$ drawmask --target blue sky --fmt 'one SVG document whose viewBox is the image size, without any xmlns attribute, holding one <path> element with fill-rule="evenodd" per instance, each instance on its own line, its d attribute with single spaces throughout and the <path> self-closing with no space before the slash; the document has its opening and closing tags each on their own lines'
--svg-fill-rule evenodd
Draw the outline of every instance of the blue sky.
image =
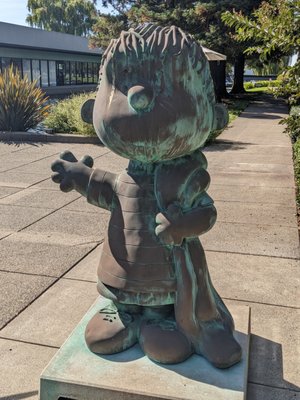
<svg viewBox="0 0 300 400">
<path fill-rule="evenodd" d="M 0 0 L 0 21 L 5 22 L 7 22 L 20 25 L 27 25 L 25 21 L 26 18 L 28 13 L 27 6 L 27 0 Z"/>
</svg>

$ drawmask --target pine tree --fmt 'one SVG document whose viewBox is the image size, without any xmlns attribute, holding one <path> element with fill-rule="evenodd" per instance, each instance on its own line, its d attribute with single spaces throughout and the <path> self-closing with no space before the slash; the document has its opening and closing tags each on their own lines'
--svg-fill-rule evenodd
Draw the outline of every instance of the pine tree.
<svg viewBox="0 0 300 400">
<path fill-rule="evenodd" d="M 239 93 L 244 91 L 243 84 L 243 77 L 245 61 L 244 51 L 250 43 L 240 43 L 235 39 L 233 34 L 234 30 L 223 23 L 221 19 L 222 13 L 228 10 L 232 10 L 241 11 L 248 16 L 261 2 L 261 0 L 205 0 L 199 1 L 181 0 L 150 0 L 144 1 L 140 0 L 132 1 L 105 0 L 102 5 L 112 7 L 117 11 L 114 16 L 102 14 L 99 21 L 95 26 L 95 32 L 92 38 L 92 44 L 100 46 L 106 45 L 110 38 L 115 37 L 123 29 L 127 29 L 130 25 L 134 26 L 144 22 L 155 22 L 162 25 L 176 25 L 191 34 L 203 45 L 216 51 L 227 55 L 228 61 L 234 65 L 234 85 L 232 91 L 234 93 Z"/>
</svg>

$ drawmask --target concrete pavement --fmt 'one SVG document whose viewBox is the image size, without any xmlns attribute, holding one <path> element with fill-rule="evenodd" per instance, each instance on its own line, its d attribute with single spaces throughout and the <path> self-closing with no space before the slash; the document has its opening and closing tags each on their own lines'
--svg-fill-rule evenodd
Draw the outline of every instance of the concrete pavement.
<svg viewBox="0 0 300 400">
<path fill-rule="evenodd" d="M 248 304 L 251 308 L 251 343 L 248 400 L 283 400 L 300 399 L 299 382 L 299 243 L 296 215 L 291 143 L 278 122 L 287 111 L 282 102 L 266 101 L 262 103 L 253 103 L 218 139 L 215 144 L 205 149 L 212 181 L 209 194 L 214 198 L 218 212 L 218 220 L 214 228 L 202 238 L 214 284 L 230 308 L 231 304 Z M 40 373 L 96 298 L 96 265 L 109 213 L 87 204 L 77 193 L 62 194 L 50 178 L 50 164 L 62 150 L 69 149 L 79 156 L 89 154 L 95 158 L 95 166 L 118 172 L 128 163 L 102 147 L 90 144 L 32 143 L 22 144 L 0 144 L 0 249 L 1 253 L 0 266 L 0 352 L 1 356 L 0 399 L 37 399 Z"/>
</svg>

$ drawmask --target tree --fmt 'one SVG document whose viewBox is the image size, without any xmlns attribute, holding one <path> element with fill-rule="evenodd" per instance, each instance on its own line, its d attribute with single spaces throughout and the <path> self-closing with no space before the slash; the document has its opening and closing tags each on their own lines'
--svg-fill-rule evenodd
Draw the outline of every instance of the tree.
<svg viewBox="0 0 300 400">
<path fill-rule="evenodd" d="M 135 25 L 145 22 L 156 22 L 162 25 L 176 25 L 193 35 L 195 39 L 205 46 L 209 47 L 218 52 L 226 54 L 229 62 L 234 64 L 235 68 L 235 74 L 233 92 L 239 92 L 243 91 L 243 77 L 245 58 L 244 51 L 247 45 L 236 40 L 232 34 L 234 30 L 226 26 L 221 19 L 221 14 L 226 10 L 231 10 L 236 9 L 244 12 L 248 15 L 256 7 L 261 3 L 261 0 L 204 0 L 200 1 L 182 0 L 151 0 L 143 1 L 105 0 L 102 5 L 113 7 L 117 13 L 113 17 L 107 14 L 101 14 L 101 20 L 95 26 L 95 33 L 92 38 L 93 44 L 99 46 L 106 45 L 109 39 L 116 36 L 123 29 L 127 29 L 131 24 Z M 227 93 L 224 84 L 224 95 Z"/>
<path fill-rule="evenodd" d="M 246 48 L 245 54 L 257 54 L 262 61 L 271 59 L 275 56 L 289 55 L 296 54 L 300 55 L 300 0 L 271 0 L 268 2 L 264 1 L 258 9 L 252 13 L 251 17 L 246 16 L 241 13 L 236 11 L 223 13 L 222 20 L 230 27 L 234 27 L 236 32 L 235 37 L 239 42 L 253 41 L 253 45 Z M 289 95 L 291 104 L 300 102 L 300 59 L 292 68 L 287 68 L 282 77 L 282 83 L 276 94 L 285 95 Z"/>
<path fill-rule="evenodd" d="M 72 34 L 79 36 L 86 36 L 90 33 L 92 26 L 97 20 L 96 0 L 28 0 L 27 6 L 29 13 L 26 20 L 30 25 L 36 27 L 51 31 L 62 32 Z"/>
</svg>

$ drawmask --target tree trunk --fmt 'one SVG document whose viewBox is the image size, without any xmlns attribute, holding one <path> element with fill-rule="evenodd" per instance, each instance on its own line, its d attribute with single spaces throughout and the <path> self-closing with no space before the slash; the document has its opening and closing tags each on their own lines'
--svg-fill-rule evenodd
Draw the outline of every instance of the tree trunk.
<svg viewBox="0 0 300 400">
<path fill-rule="evenodd" d="M 226 62 L 224 61 L 209 61 L 210 70 L 214 85 L 216 100 L 221 103 L 221 99 L 224 98 L 228 97 L 228 94 L 226 88 Z"/>
<path fill-rule="evenodd" d="M 244 53 L 239 53 L 235 61 L 234 66 L 234 82 L 233 87 L 231 91 L 231 93 L 235 94 L 244 93 L 245 91 L 243 84 L 243 79 L 245 63 L 245 57 Z"/>
<path fill-rule="evenodd" d="M 218 101 L 221 101 L 222 98 L 227 98 L 228 96 L 228 94 L 226 86 L 226 62 L 224 61 L 225 62 L 220 62 L 219 69 L 220 79 L 219 83 L 218 92 L 219 97 Z"/>
</svg>

